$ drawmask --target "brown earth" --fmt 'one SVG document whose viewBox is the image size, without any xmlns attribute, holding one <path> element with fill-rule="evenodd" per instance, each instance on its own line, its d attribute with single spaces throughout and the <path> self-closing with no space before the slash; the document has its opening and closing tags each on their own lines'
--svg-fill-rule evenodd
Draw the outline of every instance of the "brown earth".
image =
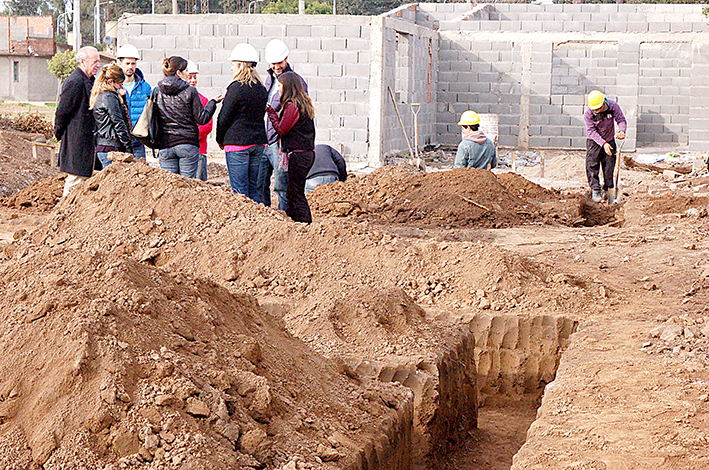
<svg viewBox="0 0 709 470">
<path fill-rule="evenodd" d="M 615 207 L 591 203 L 583 194 L 548 190 L 516 175 L 464 170 L 424 174 L 402 167 L 381 169 L 370 175 L 316 189 L 310 200 L 317 220 L 310 226 L 291 222 L 282 213 L 259 206 L 221 187 L 178 177 L 141 163 L 115 163 L 51 207 L 61 180 L 46 180 L 23 190 L 0 207 L 0 313 L 0 345 L 6 353 L 0 359 L 0 467 L 65 468 L 71 464 L 91 468 L 343 468 L 361 461 L 362 451 L 386 429 L 391 434 L 412 398 L 406 386 L 369 381 L 352 370 L 345 359 L 352 356 L 376 360 L 437 355 L 476 312 L 569 315 L 581 323 L 525 442 L 525 427 L 496 421 L 529 419 L 528 407 L 494 400 L 480 411 L 480 432 L 473 432 L 459 453 L 432 456 L 422 469 L 444 462 L 449 469 L 510 468 L 511 455 L 524 442 L 512 468 L 624 468 L 648 468 L 705 468 L 709 457 L 703 447 L 708 386 L 709 319 L 705 305 L 709 295 L 709 227 L 702 179 L 690 177 L 679 186 L 648 173 L 625 172 L 626 202 Z M 632 430 L 632 448 L 622 436 Z"/>
<path fill-rule="evenodd" d="M 29 139 L 34 136 L 11 131 L 0 130 L 0 197 L 10 196 L 23 189 L 33 182 L 47 177 L 59 175 L 58 169 L 49 166 L 50 158 L 49 149 L 42 147 L 37 147 L 39 161 L 35 160 L 32 153 L 32 145 Z"/>
</svg>

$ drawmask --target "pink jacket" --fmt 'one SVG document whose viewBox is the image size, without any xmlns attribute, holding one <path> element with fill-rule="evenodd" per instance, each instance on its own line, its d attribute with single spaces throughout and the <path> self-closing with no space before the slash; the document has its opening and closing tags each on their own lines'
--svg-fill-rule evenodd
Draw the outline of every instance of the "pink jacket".
<svg viewBox="0 0 709 470">
<path fill-rule="evenodd" d="M 207 137 L 211 132 L 213 128 L 213 120 L 210 119 L 208 123 L 199 127 L 200 154 L 207 154 Z M 199 95 L 200 99 L 203 106 L 209 101 L 207 98 L 200 94 Z"/>
</svg>

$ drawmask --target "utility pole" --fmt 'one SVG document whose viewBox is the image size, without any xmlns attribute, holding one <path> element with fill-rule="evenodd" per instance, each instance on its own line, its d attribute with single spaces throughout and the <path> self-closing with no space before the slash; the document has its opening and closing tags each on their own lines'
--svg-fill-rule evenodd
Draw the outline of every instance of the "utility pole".
<svg viewBox="0 0 709 470">
<path fill-rule="evenodd" d="M 179 13 L 178 5 L 178 1 L 176 0 L 172 0 L 172 14 L 176 15 L 177 14 Z"/>
<path fill-rule="evenodd" d="M 81 38 L 80 25 L 80 16 L 81 12 L 80 10 L 81 6 L 80 4 L 80 0 L 73 0 L 73 48 L 76 53 L 81 47 L 82 42 Z"/>
<path fill-rule="evenodd" d="M 96 0 L 94 11 L 94 44 L 99 44 L 102 42 L 100 36 L 100 0 Z"/>
<path fill-rule="evenodd" d="M 338 14 L 336 12 L 336 0 L 333 0 L 333 15 L 334 15 Z"/>
<path fill-rule="evenodd" d="M 299 13 L 300 15 L 304 15 L 305 13 L 305 0 L 299 0 L 298 4 L 299 8 Z"/>
</svg>

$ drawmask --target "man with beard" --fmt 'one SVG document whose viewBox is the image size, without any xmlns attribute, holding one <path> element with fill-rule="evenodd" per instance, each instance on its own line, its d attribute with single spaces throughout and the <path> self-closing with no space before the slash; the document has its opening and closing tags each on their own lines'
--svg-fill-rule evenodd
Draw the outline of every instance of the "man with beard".
<svg viewBox="0 0 709 470">
<path fill-rule="evenodd" d="M 139 53 L 137 48 L 130 44 L 124 44 L 116 51 L 117 63 L 125 73 L 125 80 L 123 86 L 126 91 L 125 99 L 130 113 L 131 123 L 131 127 L 135 125 L 142 113 L 147 99 L 150 95 L 152 90 L 151 86 L 145 81 L 142 71 L 136 66 L 139 59 Z M 137 140 L 133 140 L 133 153 L 136 158 L 145 158 L 145 147 Z"/>
</svg>

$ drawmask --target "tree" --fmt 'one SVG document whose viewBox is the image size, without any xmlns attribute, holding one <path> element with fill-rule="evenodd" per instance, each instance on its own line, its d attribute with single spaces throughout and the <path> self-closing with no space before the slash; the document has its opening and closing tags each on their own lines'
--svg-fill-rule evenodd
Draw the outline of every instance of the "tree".
<svg viewBox="0 0 709 470">
<path fill-rule="evenodd" d="M 263 8 L 261 12 L 267 14 L 283 13 L 284 14 L 298 14 L 298 0 L 276 0 L 268 3 L 266 7 Z M 312 1 L 307 1 L 305 5 L 305 14 L 332 14 L 332 6 L 329 2 L 316 0 Z"/>
<path fill-rule="evenodd" d="M 67 51 L 55 54 L 52 58 L 47 61 L 49 72 L 62 82 L 74 71 L 77 65 L 75 53 L 72 49 Z"/>
<path fill-rule="evenodd" d="M 407 2 L 400 0 L 342 0 L 337 2 L 337 10 L 339 14 L 362 15 L 378 15 L 394 9 Z"/>
<path fill-rule="evenodd" d="M 11 16 L 23 16 L 46 15 L 54 13 L 53 5 L 47 0 L 6 0 L 5 5 L 4 14 Z"/>
</svg>

